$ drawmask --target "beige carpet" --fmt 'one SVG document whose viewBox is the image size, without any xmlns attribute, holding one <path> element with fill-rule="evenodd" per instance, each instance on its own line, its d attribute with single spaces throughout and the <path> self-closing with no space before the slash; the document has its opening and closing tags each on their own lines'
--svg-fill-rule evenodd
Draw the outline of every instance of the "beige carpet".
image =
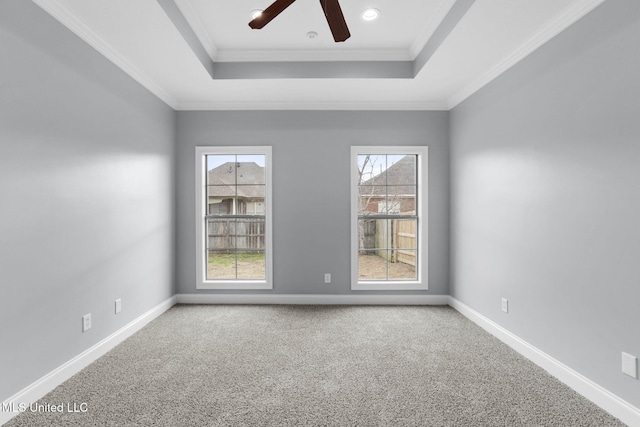
<svg viewBox="0 0 640 427">
<path fill-rule="evenodd" d="M 309 306 L 176 306 L 42 399 L 41 405 L 72 405 L 87 412 L 23 412 L 6 426 L 414 426 L 620 426 L 624 425 L 448 307 Z"/>
</svg>

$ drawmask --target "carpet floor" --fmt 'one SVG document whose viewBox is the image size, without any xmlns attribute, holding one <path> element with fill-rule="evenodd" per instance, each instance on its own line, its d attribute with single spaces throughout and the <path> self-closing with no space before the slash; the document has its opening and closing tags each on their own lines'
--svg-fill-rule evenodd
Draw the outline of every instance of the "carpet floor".
<svg viewBox="0 0 640 427">
<path fill-rule="evenodd" d="M 7 423 L 6 427 L 33 426 L 561 426 L 620 426 L 624 425 L 449 307 L 328 306 L 215 306 L 177 305 L 40 400 L 38 405 L 66 405 L 63 413 L 27 410 Z M 67 405 L 79 412 L 66 411 Z"/>
</svg>

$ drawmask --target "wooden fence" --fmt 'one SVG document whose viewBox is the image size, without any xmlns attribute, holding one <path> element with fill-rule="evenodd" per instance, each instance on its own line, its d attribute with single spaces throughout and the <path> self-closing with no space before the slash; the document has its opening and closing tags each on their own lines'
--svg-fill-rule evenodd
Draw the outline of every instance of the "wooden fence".
<svg viewBox="0 0 640 427">
<path fill-rule="evenodd" d="M 207 244 L 209 250 L 236 252 L 254 252 L 265 249 L 265 221 L 261 218 L 243 218 L 239 219 L 227 218 L 220 218 L 222 219 L 209 220 L 207 225 L 208 239 Z"/>
<path fill-rule="evenodd" d="M 394 253 L 395 261 L 411 265 L 416 267 L 416 250 L 406 250 L 406 248 L 417 248 L 416 231 L 416 220 L 393 220 L 394 223 L 393 228 L 394 233 L 393 244 L 393 248 L 405 248 L 393 250 Z"/>
<path fill-rule="evenodd" d="M 416 227 L 416 221 L 409 219 L 387 220 L 379 220 L 372 219 L 363 221 L 363 225 L 360 231 L 364 235 L 362 244 L 364 249 L 378 249 L 375 254 L 393 262 L 400 262 L 414 266 L 416 266 L 416 251 L 407 248 L 417 248 Z M 402 214 L 412 214 L 415 212 L 408 212 Z"/>
</svg>

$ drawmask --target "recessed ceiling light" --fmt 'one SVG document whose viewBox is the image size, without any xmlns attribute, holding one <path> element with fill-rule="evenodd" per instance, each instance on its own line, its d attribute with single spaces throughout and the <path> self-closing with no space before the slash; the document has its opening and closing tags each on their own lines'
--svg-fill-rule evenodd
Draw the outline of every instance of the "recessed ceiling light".
<svg viewBox="0 0 640 427">
<path fill-rule="evenodd" d="M 380 14 L 380 10 L 372 8 L 364 11 L 363 12 L 361 16 L 363 20 L 370 21 L 374 20 L 378 18 Z"/>
<path fill-rule="evenodd" d="M 258 10 L 260 9 L 251 11 L 250 15 L 252 20 L 258 17 L 262 14 L 263 10 Z"/>
</svg>

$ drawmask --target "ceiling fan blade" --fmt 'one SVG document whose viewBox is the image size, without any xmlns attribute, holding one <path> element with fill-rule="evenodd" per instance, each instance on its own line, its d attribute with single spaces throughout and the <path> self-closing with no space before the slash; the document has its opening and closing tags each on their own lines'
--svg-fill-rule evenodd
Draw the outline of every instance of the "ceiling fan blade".
<svg viewBox="0 0 640 427">
<path fill-rule="evenodd" d="M 338 0 L 320 0 L 324 13 L 330 28 L 335 41 L 338 42 L 342 42 L 346 40 L 351 36 L 348 28 Z"/>
<path fill-rule="evenodd" d="M 250 22 L 249 25 L 252 29 L 261 29 L 272 20 L 293 3 L 296 0 L 276 0 L 259 15 Z"/>
</svg>

